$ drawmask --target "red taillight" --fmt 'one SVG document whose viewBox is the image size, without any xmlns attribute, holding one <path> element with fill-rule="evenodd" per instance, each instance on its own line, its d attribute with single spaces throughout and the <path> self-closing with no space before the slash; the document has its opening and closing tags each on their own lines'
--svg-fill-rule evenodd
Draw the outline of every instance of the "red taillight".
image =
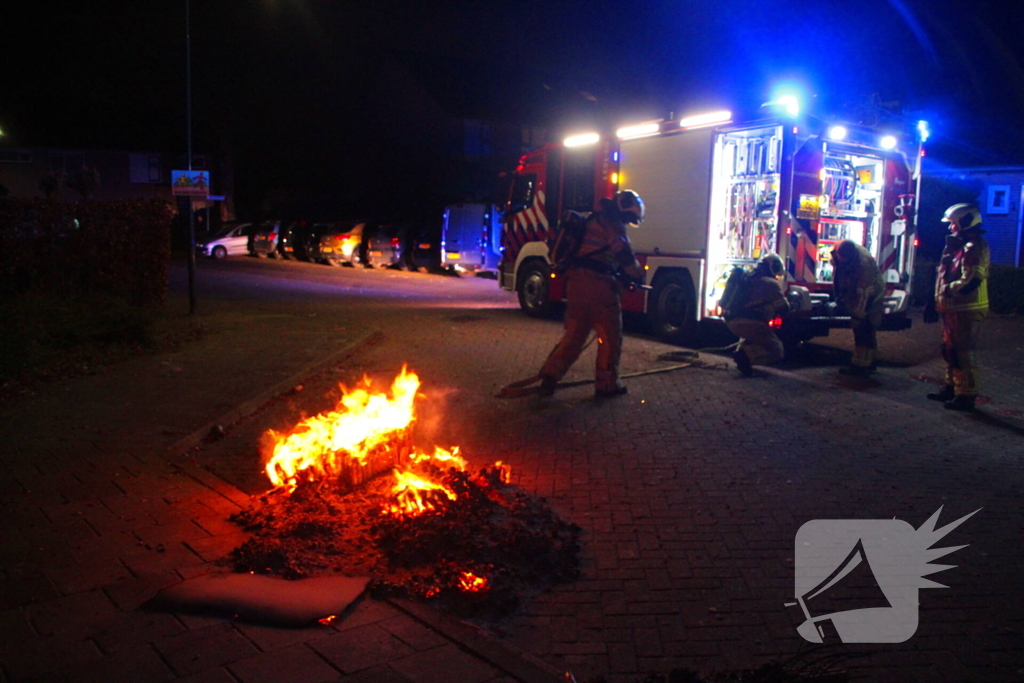
<svg viewBox="0 0 1024 683">
<path fill-rule="evenodd" d="M 917 248 L 920 244 L 920 240 L 917 238 L 915 238 L 913 242 L 913 246 Z"/>
<path fill-rule="evenodd" d="M 394 248 L 398 248 L 400 244 L 400 239 L 398 238 L 392 238 L 390 241 L 391 246 Z"/>
<path fill-rule="evenodd" d="M 349 234 L 344 234 L 336 236 L 336 241 L 342 242 L 347 241 L 352 236 Z"/>
<path fill-rule="evenodd" d="M 274 239 L 277 238 L 277 233 L 273 232 L 272 232 L 268 234 L 268 238 L 270 239 Z"/>
<path fill-rule="evenodd" d="M 769 326 L 773 328 L 780 328 L 783 323 L 783 319 L 780 317 L 776 317 L 769 321 Z"/>
</svg>

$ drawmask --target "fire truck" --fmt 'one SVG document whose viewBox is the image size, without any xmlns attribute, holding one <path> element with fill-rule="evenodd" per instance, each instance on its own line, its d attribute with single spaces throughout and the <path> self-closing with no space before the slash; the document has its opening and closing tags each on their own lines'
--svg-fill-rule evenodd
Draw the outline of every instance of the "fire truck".
<svg viewBox="0 0 1024 683">
<path fill-rule="evenodd" d="M 787 295 L 792 307 L 784 319 L 773 321 L 786 343 L 797 343 L 850 325 L 850 319 L 833 301 L 831 250 L 839 242 L 849 238 L 865 246 L 876 259 L 886 281 L 884 330 L 907 329 L 916 231 L 915 226 L 924 127 L 904 142 L 881 131 L 782 113 L 750 122 L 735 123 L 730 112 L 724 111 L 623 127 L 613 135 L 581 134 L 524 154 L 510 180 L 503 230 L 499 286 L 517 293 L 521 307 L 530 316 L 548 316 L 564 297 L 564 278 L 552 272 L 549 253 L 558 219 L 566 210 L 591 211 L 622 187 L 636 191 L 646 203 L 646 220 L 627 231 L 650 288 L 623 292 L 623 310 L 646 314 L 655 333 L 669 342 L 693 341 L 701 321 L 718 319 L 725 281 L 734 266 L 751 266 L 767 253 L 778 253 L 787 265 Z"/>
</svg>

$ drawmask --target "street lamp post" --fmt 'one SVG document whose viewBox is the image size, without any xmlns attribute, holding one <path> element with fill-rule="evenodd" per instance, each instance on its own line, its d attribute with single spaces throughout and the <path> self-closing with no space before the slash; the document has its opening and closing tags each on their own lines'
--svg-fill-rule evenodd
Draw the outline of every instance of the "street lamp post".
<svg viewBox="0 0 1024 683">
<path fill-rule="evenodd" d="M 186 84 L 186 122 L 187 156 L 188 171 L 191 171 L 193 163 L 192 152 L 191 95 L 190 31 L 190 21 L 189 0 L 185 0 L 185 50 Z M 196 269 L 196 252 L 194 217 L 192 196 L 188 194 L 189 234 L 188 275 L 189 285 L 189 315 L 195 314 L 197 306 L 196 299 L 195 275 Z"/>
</svg>

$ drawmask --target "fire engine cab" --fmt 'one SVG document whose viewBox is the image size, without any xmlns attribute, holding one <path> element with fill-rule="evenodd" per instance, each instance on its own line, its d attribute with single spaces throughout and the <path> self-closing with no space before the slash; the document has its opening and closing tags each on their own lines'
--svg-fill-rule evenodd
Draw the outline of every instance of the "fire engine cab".
<svg viewBox="0 0 1024 683">
<path fill-rule="evenodd" d="M 525 154 L 512 177 L 505 213 L 499 283 L 504 289 L 517 292 L 521 308 L 531 316 L 547 316 L 564 296 L 563 278 L 551 272 L 549 254 L 558 218 L 565 210 L 591 211 L 622 187 L 636 191 L 646 203 L 646 219 L 638 226 L 628 226 L 629 237 L 651 288 L 623 293 L 623 310 L 645 313 L 659 337 L 675 342 L 692 339 L 700 321 L 717 318 L 725 281 L 733 266 L 751 266 L 767 253 L 778 253 L 787 265 L 787 293 L 792 311 L 781 321 L 780 334 L 790 343 L 825 335 L 833 328 L 849 327 L 850 321 L 832 302 L 831 249 L 844 238 L 863 244 L 875 257 L 887 283 L 883 329 L 903 329 L 911 325 L 907 314 L 912 276 L 922 134 L 902 148 L 897 137 L 862 127 L 829 123 L 792 114 L 745 123 L 734 122 L 728 111 L 621 127 L 614 136 L 579 135 Z"/>
</svg>

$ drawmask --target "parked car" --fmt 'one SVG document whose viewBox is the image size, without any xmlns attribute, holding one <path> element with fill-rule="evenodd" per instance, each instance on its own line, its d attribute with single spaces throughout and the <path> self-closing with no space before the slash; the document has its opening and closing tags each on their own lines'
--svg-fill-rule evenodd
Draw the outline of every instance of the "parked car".
<svg viewBox="0 0 1024 683">
<path fill-rule="evenodd" d="M 420 270 L 431 271 L 436 271 L 441 269 L 440 229 L 414 225 L 407 231 L 403 253 L 403 259 L 407 268 L 414 271 Z"/>
<path fill-rule="evenodd" d="M 318 236 L 316 247 L 311 247 L 310 260 L 314 260 L 331 265 L 339 265 L 343 264 L 353 266 L 365 262 L 363 240 L 365 229 L 365 223 L 355 223 L 340 221 L 323 224 L 319 224 L 319 229 L 315 228 L 314 231 Z"/>
<path fill-rule="evenodd" d="M 307 227 L 311 224 L 301 220 L 283 221 L 278 234 L 277 250 L 280 256 L 286 259 L 295 259 L 300 258 L 300 254 L 295 253 L 297 249 L 302 250 L 296 246 L 296 240 L 301 238 L 304 233 L 308 232 Z"/>
<path fill-rule="evenodd" d="M 265 221 L 253 230 L 250 248 L 250 252 L 257 257 L 264 258 L 268 256 L 275 258 L 279 257 L 278 245 L 281 226 L 281 221 L 276 220 L 274 221 Z"/>
<path fill-rule="evenodd" d="M 211 257 L 219 260 L 231 255 L 246 255 L 249 250 L 249 240 L 253 225 L 249 223 L 243 223 L 233 222 L 226 225 L 207 239 L 197 245 L 197 249 L 201 255 Z"/>
<path fill-rule="evenodd" d="M 408 230 L 406 226 L 399 225 L 384 224 L 375 227 L 367 239 L 366 248 L 366 264 L 373 267 L 384 267 L 399 268 L 403 263 L 402 257 L 403 249 L 403 243 Z"/>
<path fill-rule="evenodd" d="M 309 222 L 302 222 L 292 227 L 290 239 L 292 248 L 291 255 L 295 258 L 315 262 L 316 258 L 311 254 L 319 252 L 319 234 L 327 225 L 323 223 Z"/>
</svg>

